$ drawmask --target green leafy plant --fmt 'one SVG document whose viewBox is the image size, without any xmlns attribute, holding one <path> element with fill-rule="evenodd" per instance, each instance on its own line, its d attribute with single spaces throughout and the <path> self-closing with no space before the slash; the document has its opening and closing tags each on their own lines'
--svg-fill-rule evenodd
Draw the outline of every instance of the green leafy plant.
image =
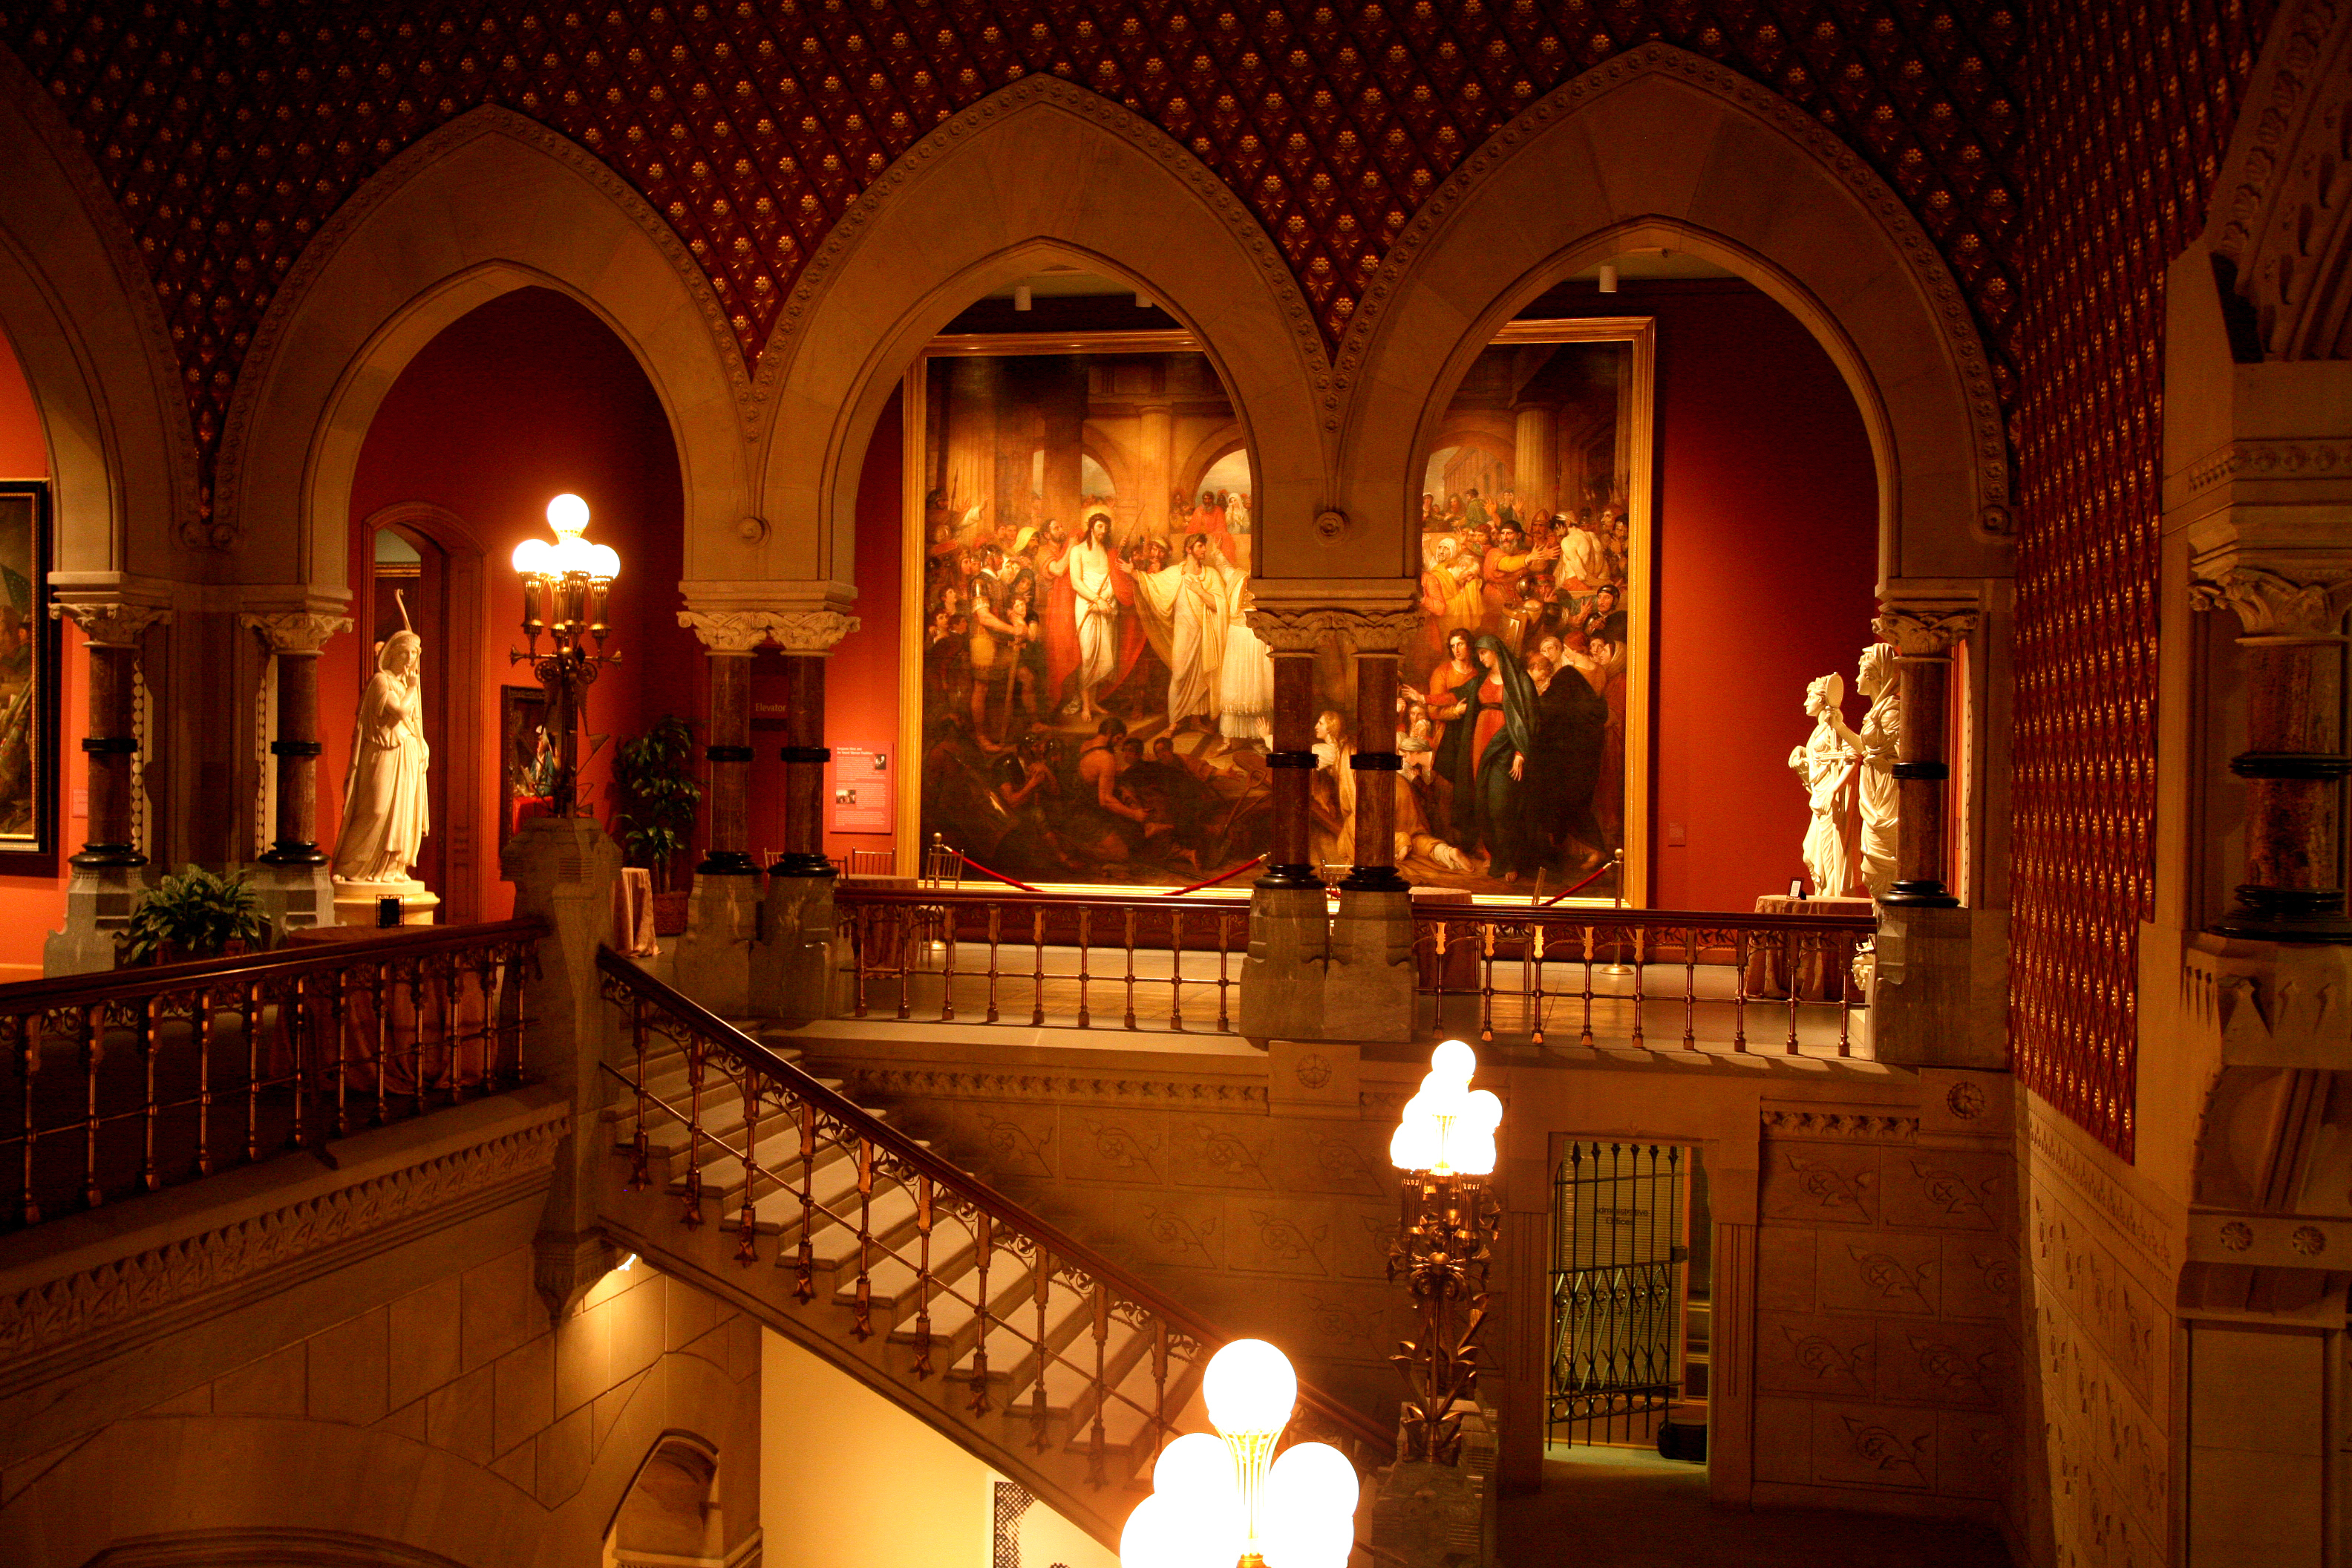
<svg viewBox="0 0 2352 1568">
<path fill-rule="evenodd" d="M 614 778 L 620 796 L 620 837 L 626 862 L 650 868 L 656 890 L 667 892 L 673 861 L 689 844 L 703 791 L 691 773 L 692 731 L 686 721 L 674 715 L 663 718 L 645 733 L 623 744 L 614 754 Z"/>
<path fill-rule="evenodd" d="M 136 963 L 217 957 L 236 941 L 258 947 L 268 937 L 268 924 L 243 875 L 222 876 L 191 865 L 181 875 L 163 877 L 137 903 L 123 934 L 123 948 L 130 962 Z"/>
</svg>

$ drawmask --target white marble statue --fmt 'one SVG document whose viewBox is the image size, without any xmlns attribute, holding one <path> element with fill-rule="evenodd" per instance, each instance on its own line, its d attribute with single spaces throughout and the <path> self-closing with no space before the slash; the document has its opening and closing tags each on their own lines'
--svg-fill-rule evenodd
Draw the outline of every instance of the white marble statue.
<svg viewBox="0 0 2352 1568">
<path fill-rule="evenodd" d="M 1856 762 L 1843 734 L 1843 678 L 1834 673 L 1815 679 L 1808 685 L 1804 711 L 1817 721 L 1806 742 L 1792 749 L 1788 761 L 1808 793 L 1811 816 L 1803 842 L 1802 855 L 1815 898 L 1844 897 L 1851 879 L 1851 857 L 1846 831 Z"/>
<path fill-rule="evenodd" d="M 359 706 L 341 828 L 332 868 L 338 882 L 406 885 L 430 825 L 427 789 L 428 748 L 422 728 L 420 679 L 421 641 L 413 631 L 403 630 L 387 638 L 379 654 L 377 673 L 370 681 Z"/>
<path fill-rule="evenodd" d="M 1863 651 L 1857 669 L 1856 690 L 1871 702 L 1858 732 L 1846 727 L 1842 712 L 1831 710 L 1841 737 L 1858 764 L 1860 876 L 1874 898 L 1884 898 L 1896 881 L 1899 789 L 1893 770 L 1900 753 L 1901 715 L 1894 647 L 1880 643 Z"/>
</svg>

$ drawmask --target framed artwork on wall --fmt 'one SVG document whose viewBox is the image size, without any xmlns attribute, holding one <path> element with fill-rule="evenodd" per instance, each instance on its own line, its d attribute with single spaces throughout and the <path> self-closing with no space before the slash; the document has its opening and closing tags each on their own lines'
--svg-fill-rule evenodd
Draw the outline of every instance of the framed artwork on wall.
<svg viewBox="0 0 2352 1568">
<path fill-rule="evenodd" d="M 1652 631 L 1654 321 L 1649 317 L 1511 321 L 1476 358 L 1430 436 L 1419 473 L 1420 630 L 1402 650 L 1398 866 L 1408 879 L 1509 899 L 1577 889 L 1573 900 L 1645 903 L 1649 864 L 1649 709 L 1654 662 Z"/>
<path fill-rule="evenodd" d="M 551 812 L 556 767 L 554 739 L 546 731 L 548 698 L 542 686 L 501 686 L 500 690 L 500 801 L 499 845 L 501 851 L 524 819 Z"/>
<path fill-rule="evenodd" d="M 0 871 L 40 875 L 53 870 L 58 847 L 58 796 L 62 770 L 58 749 L 59 629 L 49 615 L 50 521 L 48 484 L 44 480 L 0 480 Z"/>
<path fill-rule="evenodd" d="M 1024 335 L 942 337 L 917 363 L 905 387 L 908 456 L 900 755 L 919 759 L 917 809 L 898 812 L 898 863 L 918 865 L 918 846 L 941 841 L 998 873 L 1041 885 L 1175 887 L 1241 870 L 1271 846 L 1271 657 L 1244 619 L 1253 561 L 1252 468 L 1242 426 L 1214 367 L 1187 333 L 1157 331 L 1040 339 Z"/>
<path fill-rule="evenodd" d="M 918 758 L 918 809 L 898 813 L 898 864 L 921 865 L 920 847 L 941 841 L 993 872 L 1040 885 L 1172 887 L 1237 873 L 1271 846 L 1271 656 L 1247 626 L 1255 540 L 1251 465 L 1240 420 L 1211 363 L 1186 333 L 942 337 L 920 358 L 903 389 L 908 425 L 900 710 L 902 755 Z M 1576 887 L 1578 900 L 1643 901 L 1647 881 L 1653 327 L 1648 318 L 1511 322 L 1475 361 L 1420 457 L 1419 629 L 1403 649 L 1395 774 L 1353 770 L 1354 648 L 1338 633 L 1316 651 L 1318 766 L 1310 782 L 1312 855 L 1336 876 L 1352 858 L 1355 789 L 1381 777 L 1398 791 L 1396 865 L 1411 881 L 1517 901 Z"/>
</svg>

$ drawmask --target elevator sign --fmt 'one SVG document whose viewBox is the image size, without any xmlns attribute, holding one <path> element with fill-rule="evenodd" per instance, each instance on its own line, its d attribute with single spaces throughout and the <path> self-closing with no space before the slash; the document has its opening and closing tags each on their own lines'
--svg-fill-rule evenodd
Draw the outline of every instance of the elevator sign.
<svg viewBox="0 0 2352 1568">
<path fill-rule="evenodd" d="M 828 827 L 835 832 L 888 834 L 894 830 L 893 778 L 887 752 L 852 747 L 834 747 Z"/>
</svg>

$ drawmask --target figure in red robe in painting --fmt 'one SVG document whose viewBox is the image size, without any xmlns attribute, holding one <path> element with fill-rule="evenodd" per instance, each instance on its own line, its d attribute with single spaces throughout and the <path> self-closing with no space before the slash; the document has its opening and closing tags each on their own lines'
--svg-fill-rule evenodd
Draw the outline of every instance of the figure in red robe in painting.
<svg viewBox="0 0 2352 1568">
<path fill-rule="evenodd" d="M 1047 581 L 1045 639 L 1047 690 L 1057 702 L 1070 685 L 1080 719 L 1096 718 L 1100 701 L 1128 678 L 1145 647 L 1145 633 L 1135 610 L 1135 583 L 1109 541 L 1110 515 L 1099 510 L 1088 514 L 1079 537 L 1062 549 L 1044 568 Z"/>
</svg>

